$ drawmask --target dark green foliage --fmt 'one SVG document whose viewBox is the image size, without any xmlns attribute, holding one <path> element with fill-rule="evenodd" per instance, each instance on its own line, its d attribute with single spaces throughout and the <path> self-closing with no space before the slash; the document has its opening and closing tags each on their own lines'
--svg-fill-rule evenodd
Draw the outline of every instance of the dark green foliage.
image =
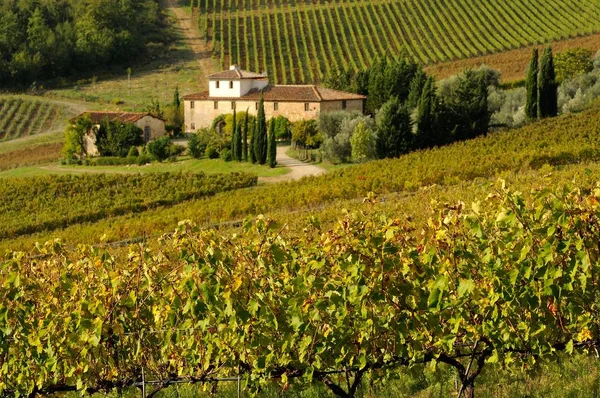
<svg viewBox="0 0 600 398">
<path fill-rule="evenodd" d="M 365 113 L 373 114 L 387 101 L 394 95 L 403 103 L 408 99 L 412 80 L 419 73 L 424 74 L 421 67 L 414 62 L 403 57 L 398 60 L 388 58 L 384 56 L 375 60 L 370 68 L 356 72 L 352 70 L 344 70 L 336 67 L 332 69 L 324 81 L 324 86 L 334 89 L 352 92 L 368 96 L 365 106 Z M 417 94 L 417 102 L 421 90 Z"/>
<path fill-rule="evenodd" d="M 418 106 L 425 84 L 427 80 L 427 76 L 423 70 L 420 67 L 416 72 L 414 77 L 411 82 L 410 85 L 409 95 L 407 101 L 407 106 L 412 109 Z"/>
<path fill-rule="evenodd" d="M 538 114 L 540 118 L 553 117 L 557 115 L 558 111 L 558 100 L 557 87 L 553 60 L 552 49 L 547 46 L 542 55 L 538 78 Z"/>
<path fill-rule="evenodd" d="M 276 119 L 271 119 L 269 129 L 268 146 L 268 150 L 267 163 L 271 168 L 275 168 L 277 163 L 276 158 L 277 147 L 276 142 L 276 129 L 275 127 L 276 123 Z"/>
<path fill-rule="evenodd" d="M 118 64 L 128 64 L 138 56 L 145 56 L 148 43 L 167 43 L 170 39 L 165 27 L 158 3 L 153 0 L 93 0 L 89 1 L 67 0 L 44 1 L 22 0 L 4 2 L 4 7 L 0 7 L 0 85 L 30 85 L 34 80 L 62 77 Z"/>
<path fill-rule="evenodd" d="M 142 136 L 143 132 L 139 127 L 129 123 L 123 124 L 120 122 L 104 119 L 95 131 L 96 139 L 96 144 L 98 151 L 101 156 L 119 156 L 123 157 L 127 156 L 129 149 L 133 146 L 143 145 L 143 140 Z"/>
<path fill-rule="evenodd" d="M 527 92 L 526 103 L 525 111 L 527 119 L 533 120 L 538 118 L 538 88 L 537 84 L 538 76 L 538 49 L 534 48 L 532 51 L 532 55 L 528 70 L 526 81 L 526 88 Z"/>
<path fill-rule="evenodd" d="M 264 100 L 261 94 L 261 97 L 257 116 L 256 129 L 256 136 L 254 142 L 254 150 L 256 159 L 259 164 L 264 165 L 267 161 L 268 138 L 267 135 L 267 126 L 264 107 Z"/>
<path fill-rule="evenodd" d="M 232 120 L 231 133 L 232 133 L 231 138 L 231 148 L 233 160 L 237 160 L 236 156 L 237 150 L 238 141 L 240 141 L 237 136 L 238 134 L 236 108 L 235 110 L 235 106 L 233 110 Z"/>
<path fill-rule="evenodd" d="M 190 156 L 197 159 L 203 156 L 206 149 L 206 144 L 202 143 L 198 134 L 194 133 L 189 139 L 187 149 Z"/>
<path fill-rule="evenodd" d="M 220 157 L 219 152 L 216 148 L 212 147 L 208 147 L 206 150 L 206 154 L 209 159 L 216 159 Z"/>
<path fill-rule="evenodd" d="M 254 164 L 258 161 L 257 160 L 255 153 L 255 149 L 256 129 L 256 118 L 253 118 L 252 121 L 251 130 L 250 128 L 251 135 L 250 139 L 249 150 L 250 162 Z"/>
<path fill-rule="evenodd" d="M 170 158 L 173 159 L 175 158 L 184 151 L 183 147 L 172 144 L 170 138 L 165 136 L 158 139 L 150 142 L 147 146 L 147 150 L 149 154 L 153 156 L 156 160 L 161 161 L 166 160 Z"/>
<path fill-rule="evenodd" d="M 248 120 L 249 114 L 247 109 L 245 115 L 243 128 L 242 143 L 242 153 L 243 161 L 246 162 L 248 161 L 248 127 L 249 129 Z"/>
<path fill-rule="evenodd" d="M 174 94 L 173 103 L 174 108 L 178 110 L 179 109 L 181 105 L 179 93 L 178 87 L 176 87 L 175 90 Z"/>
<path fill-rule="evenodd" d="M 437 99 L 434 79 L 431 77 L 426 79 L 418 104 L 416 120 L 416 145 L 420 148 L 429 148 L 440 144 L 442 140 L 435 133 L 441 131 L 436 128 L 436 105 Z"/>
<path fill-rule="evenodd" d="M 408 152 L 413 147 L 414 137 L 411 130 L 410 114 L 407 107 L 401 104 L 399 98 L 393 97 L 382 106 L 377 115 L 376 120 L 378 134 L 376 144 L 377 154 L 379 158 L 388 158 L 397 157 Z"/>
<path fill-rule="evenodd" d="M 242 161 L 243 159 L 243 146 L 242 148 L 243 143 L 242 134 L 243 134 L 242 129 L 242 125 L 241 123 L 237 123 L 236 127 L 236 131 L 234 136 L 235 138 L 235 148 L 233 149 L 233 153 L 232 155 L 235 161 Z"/>
<path fill-rule="evenodd" d="M 471 70 L 467 70 L 459 78 L 457 87 L 451 94 L 444 98 L 441 106 L 446 108 L 440 111 L 444 113 L 444 117 L 437 117 L 440 121 L 439 127 L 450 134 L 453 140 L 461 140 L 473 138 L 487 133 L 489 124 L 490 117 L 487 100 L 488 92 L 486 81 Z"/>
</svg>

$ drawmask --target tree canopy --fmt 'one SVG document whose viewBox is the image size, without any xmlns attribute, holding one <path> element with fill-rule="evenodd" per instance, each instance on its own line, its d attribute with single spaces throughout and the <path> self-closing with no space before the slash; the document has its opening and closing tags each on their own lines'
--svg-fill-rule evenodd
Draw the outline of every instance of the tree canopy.
<svg viewBox="0 0 600 398">
<path fill-rule="evenodd" d="M 107 65 L 122 64 L 144 54 L 148 43 L 165 43 L 170 35 L 165 35 L 163 23 L 158 3 L 154 0 L 87 0 L 83 1 L 69 0 L 41 1 L 29 0 L 0 0 L 0 85 L 29 84 L 39 79 L 49 79 L 77 74 L 84 70 L 97 69 Z"/>
</svg>

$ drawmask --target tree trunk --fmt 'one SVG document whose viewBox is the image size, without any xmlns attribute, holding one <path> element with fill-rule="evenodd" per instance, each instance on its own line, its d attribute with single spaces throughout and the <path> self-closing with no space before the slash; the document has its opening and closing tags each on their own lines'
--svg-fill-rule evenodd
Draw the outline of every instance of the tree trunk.
<svg viewBox="0 0 600 398">
<path fill-rule="evenodd" d="M 474 385 L 474 381 L 472 380 L 468 381 L 466 381 L 463 390 L 463 397 L 466 398 L 474 398 L 475 394 Z"/>
</svg>

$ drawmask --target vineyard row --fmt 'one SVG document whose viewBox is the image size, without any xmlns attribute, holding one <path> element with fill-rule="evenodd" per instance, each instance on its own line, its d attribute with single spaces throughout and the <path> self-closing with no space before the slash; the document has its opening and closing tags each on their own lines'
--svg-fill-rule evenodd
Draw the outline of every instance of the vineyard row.
<svg viewBox="0 0 600 398">
<path fill-rule="evenodd" d="M 56 120 L 60 116 L 62 108 L 58 105 L 39 101 L 25 100 L 18 98 L 5 98 L 0 100 L 0 141 L 10 140 L 30 135 L 40 134 L 51 129 Z"/>
<path fill-rule="evenodd" d="M 334 67 L 358 69 L 367 67 L 377 56 L 388 54 L 396 56 L 404 54 L 423 64 L 429 64 L 482 55 L 550 41 L 591 34 L 600 30 L 600 6 L 591 0 L 574 2 L 562 0 L 503 1 L 459 0 L 379 0 L 357 1 L 342 0 L 309 2 L 294 0 L 285 2 L 280 0 L 192 0 L 191 4 L 195 6 L 199 29 L 224 67 L 230 64 L 238 64 L 247 69 L 267 72 L 275 83 L 319 82 Z"/>
</svg>

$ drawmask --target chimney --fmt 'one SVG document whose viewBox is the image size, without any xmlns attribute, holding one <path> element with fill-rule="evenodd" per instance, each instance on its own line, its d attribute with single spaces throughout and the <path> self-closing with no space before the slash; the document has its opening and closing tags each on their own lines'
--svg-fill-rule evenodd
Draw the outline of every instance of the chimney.
<svg viewBox="0 0 600 398">
<path fill-rule="evenodd" d="M 230 70 L 239 70 L 239 66 L 237 65 L 231 65 L 230 68 Z"/>
</svg>

